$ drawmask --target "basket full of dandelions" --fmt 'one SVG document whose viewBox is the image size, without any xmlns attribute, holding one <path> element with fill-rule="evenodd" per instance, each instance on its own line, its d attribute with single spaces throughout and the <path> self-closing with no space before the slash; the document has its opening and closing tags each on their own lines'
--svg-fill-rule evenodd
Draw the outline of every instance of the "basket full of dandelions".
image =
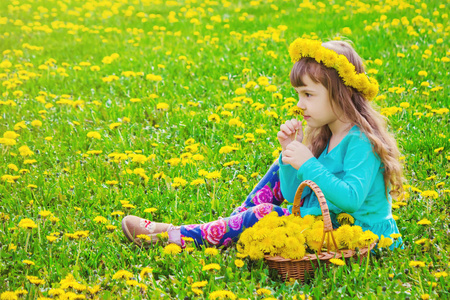
<svg viewBox="0 0 450 300">
<path fill-rule="evenodd" d="M 322 263 L 328 265 L 331 259 L 339 259 L 360 258 L 360 262 L 370 253 L 369 249 L 375 246 L 378 236 L 368 230 L 364 232 L 360 226 L 342 225 L 337 229 L 333 230 L 327 203 L 321 190 L 314 182 L 307 180 L 300 184 L 294 199 L 293 214 L 279 217 L 276 211 L 267 215 L 254 225 L 243 232 L 237 244 L 237 248 L 241 256 L 246 256 L 255 260 L 264 258 L 270 268 L 276 269 L 283 280 L 299 279 L 303 282 L 307 273 L 312 277 L 315 269 Z M 318 198 L 323 216 L 316 217 L 309 215 L 302 218 L 300 212 L 302 192 L 307 185 L 312 190 Z"/>
</svg>

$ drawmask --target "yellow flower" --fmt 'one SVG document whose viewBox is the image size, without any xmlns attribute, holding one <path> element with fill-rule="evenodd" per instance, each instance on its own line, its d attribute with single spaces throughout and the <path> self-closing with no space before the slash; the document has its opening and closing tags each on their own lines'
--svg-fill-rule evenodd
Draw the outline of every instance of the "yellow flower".
<svg viewBox="0 0 450 300">
<path fill-rule="evenodd" d="M 216 264 L 217 263 L 213 263 L 211 264 L 210 264 L 203 266 L 202 271 L 215 270 L 220 270 L 220 265 Z"/>
<path fill-rule="evenodd" d="M 120 216 L 124 215 L 124 212 L 120 211 L 115 211 L 111 213 L 111 216 L 118 216 L 116 215 Z"/>
<path fill-rule="evenodd" d="M 398 233 L 394 233 L 390 235 L 391 238 L 396 239 L 400 238 L 402 235 Z"/>
<path fill-rule="evenodd" d="M 172 243 L 164 247 L 163 252 L 166 254 L 170 254 L 174 255 L 180 253 L 182 250 L 180 246 Z"/>
<path fill-rule="evenodd" d="M 191 286 L 193 288 L 200 288 L 206 286 L 208 282 L 206 281 L 202 281 L 198 282 L 194 282 Z"/>
<path fill-rule="evenodd" d="M 49 211 L 43 210 L 44 211 L 40 211 L 39 214 L 42 218 L 45 218 L 53 214 Z"/>
<path fill-rule="evenodd" d="M 448 273 L 444 271 L 442 272 L 437 272 L 433 274 L 436 278 L 445 277 L 449 276 L 448 275 Z"/>
<path fill-rule="evenodd" d="M 4 138 L 9 139 L 15 139 L 20 136 L 20 135 L 13 131 L 6 131 L 3 135 Z"/>
<path fill-rule="evenodd" d="M 215 291 L 211 293 L 210 292 L 209 298 L 210 300 L 221 299 L 233 299 L 233 300 L 237 298 L 235 294 L 229 291 L 225 291 L 221 290 L 223 291 Z"/>
<path fill-rule="evenodd" d="M 31 122 L 31 125 L 34 127 L 40 127 L 42 126 L 42 122 L 38 120 L 35 120 Z"/>
<path fill-rule="evenodd" d="M 242 95 L 246 94 L 246 89 L 244 88 L 239 88 L 235 90 L 235 94 L 238 95 Z"/>
<path fill-rule="evenodd" d="M 203 293 L 203 291 L 199 289 L 195 288 L 193 288 L 191 289 L 194 294 L 197 295 L 202 295 Z"/>
<path fill-rule="evenodd" d="M 429 225 L 432 223 L 427 219 L 425 218 L 417 222 L 418 225 Z"/>
<path fill-rule="evenodd" d="M 165 103 L 158 103 L 157 105 L 157 109 L 160 110 L 165 110 L 165 111 L 169 109 L 169 104 Z"/>
<path fill-rule="evenodd" d="M 157 208 L 148 208 L 143 211 L 146 213 L 153 213 L 157 211 Z"/>
<path fill-rule="evenodd" d="M 292 106 L 289 110 L 288 115 L 297 116 L 303 115 L 303 113 L 304 113 L 302 109 L 297 106 Z"/>
<path fill-rule="evenodd" d="M 215 256 L 220 252 L 215 248 L 206 248 L 205 250 L 205 254 L 213 256 Z"/>
<path fill-rule="evenodd" d="M 56 239 L 57 241 L 57 237 L 56 237 L 52 235 L 48 236 L 46 236 L 46 239 L 49 241 L 47 242 L 53 243 Z"/>
<path fill-rule="evenodd" d="M 29 229 L 37 228 L 37 226 L 33 220 L 26 218 L 20 221 L 18 225 L 20 228 Z"/>
<path fill-rule="evenodd" d="M 195 186 L 197 186 L 201 184 L 205 184 L 205 180 L 203 179 L 197 179 L 193 180 L 190 184 L 190 185 Z"/>
<path fill-rule="evenodd" d="M 264 288 L 258 288 L 260 289 L 256 290 L 256 293 L 259 295 L 269 295 L 273 293 L 269 290 Z"/>
<path fill-rule="evenodd" d="M 368 246 L 374 242 L 378 239 L 378 236 L 369 230 L 368 230 L 363 233 L 364 234 L 360 237 L 359 242 L 364 246 Z"/>
<path fill-rule="evenodd" d="M 107 223 L 107 219 L 106 218 L 101 216 L 96 216 L 98 217 L 95 217 L 93 221 L 98 224 L 102 223 L 105 224 Z"/>
<path fill-rule="evenodd" d="M 109 127 L 111 130 L 116 128 L 120 126 L 121 125 L 123 124 L 119 122 L 115 122 L 117 123 L 113 123 L 109 125 Z"/>
<path fill-rule="evenodd" d="M 111 225 L 106 225 L 106 228 L 107 230 L 112 232 L 113 231 L 117 228 L 117 226 Z"/>
<path fill-rule="evenodd" d="M 15 292 L 10 291 L 6 291 L 1 293 L 0 298 L 2 300 L 17 300 L 18 298 Z"/>
<path fill-rule="evenodd" d="M 87 137 L 95 139 L 101 139 L 101 137 L 100 133 L 93 131 L 87 133 Z"/>
<path fill-rule="evenodd" d="M 34 154 L 30 149 L 28 146 L 24 145 L 19 148 L 20 155 L 24 157 L 30 156 Z"/>
<path fill-rule="evenodd" d="M 217 179 L 221 177 L 221 173 L 218 171 L 212 171 L 214 172 L 207 173 L 206 176 L 207 179 Z"/>
<path fill-rule="evenodd" d="M 378 244 L 378 248 L 382 248 L 391 246 L 393 243 L 392 239 L 387 237 L 386 238 L 382 235 Z"/>
<path fill-rule="evenodd" d="M 425 267 L 425 262 L 419 261 L 410 261 L 409 264 L 410 267 Z"/>
<path fill-rule="evenodd" d="M 119 270 L 113 275 L 112 279 L 124 279 L 129 280 L 134 275 L 130 272 L 125 270 Z"/>
<path fill-rule="evenodd" d="M 61 288 L 57 288 L 55 289 L 50 289 L 48 293 L 51 296 L 59 296 L 64 294 L 65 293 L 63 289 Z"/>
<path fill-rule="evenodd" d="M 149 273 L 150 275 L 153 271 L 153 269 L 151 268 L 145 267 L 141 270 L 140 275 L 141 279 L 145 278 L 146 276 L 147 278 Z"/>
<path fill-rule="evenodd" d="M 215 114 L 210 114 L 212 115 L 208 116 L 208 121 L 212 121 L 216 123 L 220 123 L 220 119 L 221 120 L 219 116 L 218 115 L 214 113 Z"/>
<path fill-rule="evenodd" d="M 242 260 L 238 259 L 237 258 L 234 262 L 234 263 L 236 266 L 236 267 L 240 268 L 244 266 L 244 262 Z"/>
<path fill-rule="evenodd" d="M 350 214 L 344 213 L 340 213 L 337 217 L 338 222 L 343 225 L 348 224 L 354 224 L 354 219 Z"/>
<path fill-rule="evenodd" d="M 27 278 L 31 284 L 37 285 L 44 284 L 45 282 L 44 280 L 37 278 L 39 277 L 33 276 L 27 276 Z"/>
<path fill-rule="evenodd" d="M 343 260 L 335 258 L 331 258 L 333 259 L 328 260 L 332 263 L 339 266 L 344 266 L 345 264 L 345 262 Z"/>
<path fill-rule="evenodd" d="M 35 263 L 33 261 L 29 260 L 24 260 L 21 262 L 27 265 L 35 265 Z"/>
<path fill-rule="evenodd" d="M 151 237 L 147 236 L 149 235 L 143 234 L 139 234 L 141 235 L 137 235 L 136 237 L 142 240 L 147 241 L 151 240 Z"/>
<path fill-rule="evenodd" d="M 275 92 L 277 91 L 277 87 L 274 85 L 268 85 L 270 86 L 266 86 L 265 89 L 267 91 L 271 92 Z"/>
</svg>

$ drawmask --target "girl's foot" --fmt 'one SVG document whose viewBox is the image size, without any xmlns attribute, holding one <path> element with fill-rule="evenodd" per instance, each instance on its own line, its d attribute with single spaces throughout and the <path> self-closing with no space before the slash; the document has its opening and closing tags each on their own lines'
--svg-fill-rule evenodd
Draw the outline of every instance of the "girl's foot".
<svg viewBox="0 0 450 300">
<path fill-rule="evenodd" d="M 159 240 L 157 235 L 168 230 L 170 226 L 175 227 L 171 224 L 163 223 L 159 223 L 151 221 L 132 215 L 128 215 L 122 219 L 122 229 L 124 233 L 128 240 L 138 245 L 139 246 L 153 244 Z M 138 235 L 146 235 L 151 239 L 145 238 L 139 238 Z"/>
</svg>

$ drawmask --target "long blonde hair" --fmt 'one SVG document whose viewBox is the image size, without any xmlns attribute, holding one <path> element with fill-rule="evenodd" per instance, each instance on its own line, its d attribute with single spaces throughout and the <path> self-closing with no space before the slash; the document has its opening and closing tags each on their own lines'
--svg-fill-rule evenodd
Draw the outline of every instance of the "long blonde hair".
<svg viewBox="0 0 450 300">
<path fill-rule="evenodd" d="M 382 115 L 372 107 L 371 103 L 362 96 L 358 91 L 353 88 L 346 86 L 340 78 L 336 70 L 332 68 L 328 68 L 314 60 L 313 58 L 305 57 L 296 62 L 293 67 L 290 76 L 290 80 L 293 87 L 305 86 L 303 80 L 303 76 L 308 75 L 315 83 L 321 83 L 328 90 L 332 108 L 337 107 L 342 111 L 345 118 L 349 120 L 353 124 L 357 125 L 360 129 L 367 137 L 371 143 L 374 151 L 379 157 L 382 163 L 386 195 L 388 197 L 388 192 L 395 197 L 401 194 L 403 190 L 403 182 L 402 167 L 399 161 L 399 152 L 395 138 L 387 131 L 386 121 Z M 319 157 L 326 147 L 332 133 L 327 125 L 317 128 L 308 128 L 305 135 L 305 141 L 315 157 Z M 354 65 L 357 73 L 364 73 L 364 66 L 362 60 L 349 43 L 342 41 L 330 41 L 322 44 L 323 46 L 347 57 L 350 62 Z"/>
</svg>

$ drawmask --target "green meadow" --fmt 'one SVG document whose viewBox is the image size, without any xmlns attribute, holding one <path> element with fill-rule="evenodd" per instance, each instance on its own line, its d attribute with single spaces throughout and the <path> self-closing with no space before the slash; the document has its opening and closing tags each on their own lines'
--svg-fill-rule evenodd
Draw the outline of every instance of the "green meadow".
<svg viewBox="0 0 450 300">
<path fill-rule="evenodd" d="M 449 226 L 450 182 L 449 51 L 447 42 L 450 29 L 447 1 L 395 0 L 378 1 L 306 0 L 229 1 L 196 0 L 174 1 L 152 0 L 5 0 L 0 2 L 0 299 L 386 299 L 450 299 L 450 230 Z M 242 202 L 281 151 L 276 135 L 280 125 L 291 118 L 290 108 L 296 104 L 296 95 L 288 80 L 291 67 L 287 46 L 298 37 L 325 40 L 337 39 L 351 40 L 356 50 L 365 60 L 366 72 L 379 81 L 380 91 L 373 104 L 385 117 L 402 153 L 405 193 L 393 202 L 393 213 L 405 243 L 403 250 L 376 250 L 370 261 L 317 269 L 314 277 L 304 282 L 282 280 L 264 262 L 238 258 L 236 247 L 212 249 L 188 247 L 180 253 L 169 254 L 163 241 L 147 249 L 128 243 L 121 229 L 121 217 L 130 214 L 176 225 L 205 223 L 228 215 Z"/>
</svg>

